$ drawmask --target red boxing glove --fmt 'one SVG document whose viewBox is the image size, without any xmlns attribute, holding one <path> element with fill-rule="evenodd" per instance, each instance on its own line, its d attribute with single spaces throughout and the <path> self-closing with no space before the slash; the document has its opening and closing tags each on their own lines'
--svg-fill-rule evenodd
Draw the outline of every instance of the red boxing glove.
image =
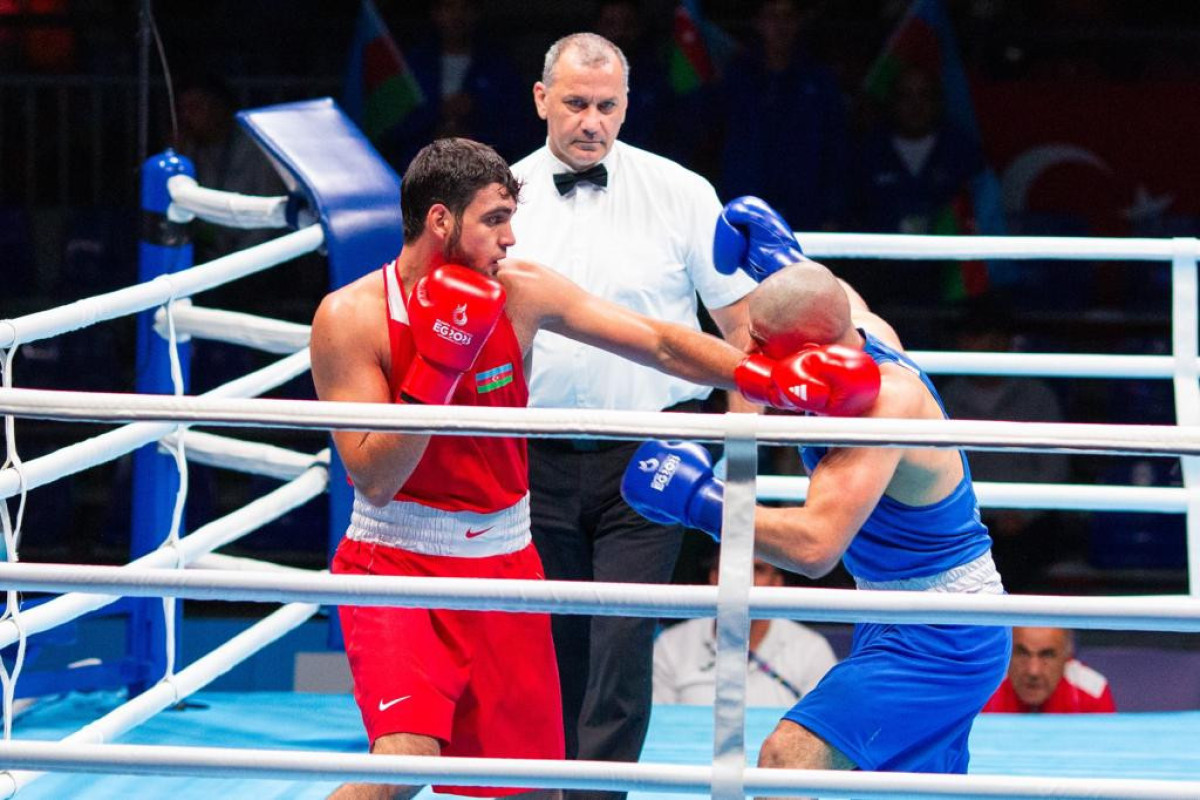
<svg viewBox="0 0 1200 800">
<path fill-rule="evenodd" d="M 735 384 L 749 401 L 791 411 L 804 411 L 833 416 L 855 416 L 863 413 L 873 404 L 880 390 L 880 373 L 877 365 L 863 350 L 838 345 L 814 345 L 778 362 L 762 355 L 750 355 L 735 370 Z"/>
<path fill-rule="evenodd" d="M 505 291 L 497 281 L 462 266 L 448 264 L 437 268 L 417 281 L 408 304 L 409 323 L 417 353 L 409 366 L 400 388 L 400 400 L 411 403 L 444 404 L 449 401 L 463 373 L 470 369 L 503 312 L 505 301 Z"/>
</svg>

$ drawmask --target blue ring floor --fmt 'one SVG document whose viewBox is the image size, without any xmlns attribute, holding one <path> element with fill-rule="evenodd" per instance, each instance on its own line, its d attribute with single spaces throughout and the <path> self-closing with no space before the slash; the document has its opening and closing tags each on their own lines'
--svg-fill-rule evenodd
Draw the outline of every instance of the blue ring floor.
<svg viewBox="0 0 1200 800">
<path fill-rule="evenodd" d="M 977 720 L 971 739 L 972 774 L 1196 780 L 1200 775 L 1200 711 L 1098 715 L 986 715 Z M 366 741 L 358 711 L 350 696 L 282 692 L 203 692 L 189 699 L 199 707 L 165 711 L 117 740 L 123 743 L 366 752 Z M 172 800 L 209 800 L 213 797 L 304 800 L 324 797 L 338 785 L 331 782 L 94 775 L 61 773 L 42 776 L 17 794 L 18 800 L 165 798 Z M 699 765 L 711 763 L 712 711 L 710 707 L 656 706 L 642 761 Z M 123 699 L 119 693 L 76 694 L 42 700 L 13 723 L 15 739 L 58 740 L 114 708 Z M 747 711 L 746 740 L 752 763 L 758 749 L 781 715 L 778 709 L 752 708 Z M 684 796 L 633 791 L 629 800 L 666 800 Z"/>
</svg>

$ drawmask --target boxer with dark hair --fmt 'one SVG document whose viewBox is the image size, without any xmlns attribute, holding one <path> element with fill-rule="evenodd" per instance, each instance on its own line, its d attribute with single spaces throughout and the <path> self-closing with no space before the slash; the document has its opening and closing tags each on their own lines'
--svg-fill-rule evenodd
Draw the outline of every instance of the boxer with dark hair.
<svg viewBox="0 0 1200 800">
<path fill-rule="evenodd" d="M 773 564 L 811 578 L 823 577 L 841 560 L 860 588 L 969 593 L 1003 593 L 986 526 L 982 524 L 965 454 L 959 449 L 806 447 L 800 453 L 811 477 L 806 500 L 800 507 L 757 507 L 755 518 L 755 554 Z M 1008 628 L 970 625 L 897 625 L 857 624 L 851 654 L 786 714 L 762 747 L 759 764 L 766 767 L 964 773 L 968 764 L 967 738 L 974 719 L 1004 676 L 1011 646 Z M 909 419 L 943 419 L 946 411 L 929 377 L 906 355 L 894 329 L 868 309 L 863 299 L 824 267 L 802 257 L 789 228 L 766 204 L 741 199 L 728 205 L 716 232 L 716 266 L 743 269 L 762 282 L 749 299 L 751 334 L 763 356 L 794 365 L 797 372 L 831 377 L 827 391 L 809 394 L 807 411 L 820 414 Z M 630 504 L 653 519 L 676 519 L 719 538 L 724 485 L 714 477 L 708 452 L 694 443 L 645 442 L 628 468 L 622 490 Z M 868 390 L 859 361 L 878 365 L 874 391 Z M 660 466 L 671 460 L 670 476 Z"/>
<path fill-rule="evenodd" d="M 325 297 L 315 316 L 311 338 L 313 380 L 321 400 L 501 407 L 526 406 L 528 355 L 534 334 L 543 327 L 692 381 L 732 388 L 744 353 L 718 339 L 685 327 L 656 321 L 595 297 L 546 267 L 504 258 L 514 240 L 511 224 L 520 188 L 502 159 L 489 147 L 464 139 L 441 139 L 425 147 L 412 161 L 403 181 L 405 246 L 394 261 Z M 562 758 L 564 745 L 557 669 L 548 615 L 346 606 L 340 612 L 358 702 L 374 753 L 523 758 Z M 334 573 L 540 579 L 544 569 L 531 543 L 526 446 L 523 438 L 337 431 L 332 437 L 356 490 L 351 518 L 332 565 Z M 758 362 L 752 389 L 784 399 L 806 383 L 805 376 Z M 335 797 L 411 797 L 419 788 L 347 783 Z M 487 796 L 512 794 L 523 790 L 459 787 L 454 792 Z M 510 658 L 514 643 L 520 643 L 520 658 Z"/>
</svg>

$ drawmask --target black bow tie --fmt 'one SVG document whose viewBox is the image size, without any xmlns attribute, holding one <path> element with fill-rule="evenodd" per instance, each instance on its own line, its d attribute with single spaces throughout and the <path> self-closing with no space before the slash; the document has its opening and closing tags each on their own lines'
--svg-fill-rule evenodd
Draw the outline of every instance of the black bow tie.
<svg viewBox="0 0 1200 800">
<path fill-rule="evenodd" d="M 600 187 L 606 187 L 608 180 L 607 170 L 604 164 L 598 164 L 581 172 L 573 172 L 554 174 L 553 179 L 560 196 L 564 196 L 574 189 L 579 182 L 590 182 Z"/>
</svg>

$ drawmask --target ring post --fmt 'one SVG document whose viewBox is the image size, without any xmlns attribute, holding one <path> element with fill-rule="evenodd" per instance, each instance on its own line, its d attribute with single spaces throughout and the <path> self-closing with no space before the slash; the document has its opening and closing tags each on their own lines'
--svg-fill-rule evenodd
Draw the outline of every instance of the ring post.
<svg viewBox="0 0 1200 800">
<path fill-rule="evenodd" d="M 143 164 L 141 174 L 141 221 L 139 241 L 139 281 L 144 282 L 193 266 L 193 249 L 186 226 L 169 221 L 167 214 L 171 199 L 167 186 L 168 178 L 180 174 L 195 176 L 194 168 L 189 160 L 169 149 L 150 158 Z M 134 453 L 132 520 L 130 559 L 137 558 L 160 547 L 170 529 L 179 479 L 174 458 L 159 452 L 156 442 L 142 447 Z M 127 630 L 127 652 L 135 661 L 137 678 L 130 686 L 131 695 L 140 694 L 166 673 L 167 655 L 161 643 L 167 641 L 161 601 L 148 598 L 134 604 Z M 137 323 L 137 369 L 135 391 L 142 394 L 173 394 L 174 387 L 170 372 L 169 343 L 156 334 L 153 327 L 154 310 L 139 313 Z M 181 343 L 177 346 L 186 393 L 189 380 L 190 345 Z M 180 615 L 181 604 L 175 611 Z"/>
<path fill-rule="evenodd" d="M 754 519 L 756 500 L 757 460 L 756 415 L 730 414 L 724 416 L 728 424 L 725 440 L 727 471 L 718 580 L 716 683 L 716 696 L 714 701 L 713 800 L 737 800 L 744 798 L 746 681 L 750 628 L 749 591 L 753 581 Z"/>
<path fill-rule="evenodd" d="M 236 119 L 272 162 L 295 198 L 302 199 L 325 233 L 325 252 L 328 257 L 330 290 L 337 289 L 393 260 L 403 247 L 399 176 L 374 148 L 362 132 L 330 97 L 239 111 Z M 331 448 L 329 495 L 329 555 L 331 560 L 348 522 L 353 504 L 353 493 L 335 448 Z M 343 647 L 337 614 L 331 614 L 329 645 L 333 650 Z"/>
<path fill-rule="evenodd" d="M 1200 426 L 1200 388 L 1197 364 L 1200 323 L 1197 318 L 1197 306 L 1200 289 L 1197 273 L 1197 261 L 1200 256 L 1200 243 L 1194 238 L 1178 238 L 1173 241 L 1174 254 L 1172 261 L 1172 353 L 1175 363 L 1173 387 L 1176 412 L 1176 424 L 1182 426 Z M 1186 552 L 1189 592 L 1192 597 L 1200 597 L 1200 459 L 1194 456 L 1184 456 L 1180 458 L 1184 486 L 1187 493 L 1186 526 Z"/>
</svg>

